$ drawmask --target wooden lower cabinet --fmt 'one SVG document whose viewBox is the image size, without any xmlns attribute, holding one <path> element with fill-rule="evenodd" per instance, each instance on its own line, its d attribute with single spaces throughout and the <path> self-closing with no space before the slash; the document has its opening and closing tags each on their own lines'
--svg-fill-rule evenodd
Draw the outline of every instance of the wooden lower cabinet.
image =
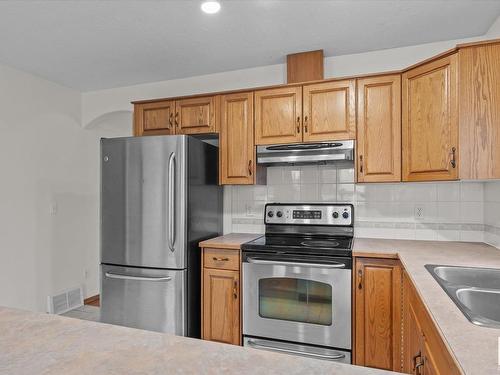
<svg viewBox="0 0 500 375">
<path fill-rule="evenodd" d="M 401 286 L 401 267 L 398 260 L 390 259 L 362 258 L 356 258 L 355 264 L 354 287 L 355 310 L 354 308 L 355 336 L 354 364 L 358 365 L 394 371 L 401 371 L 401 299 L 402 295 Z"/>
<path fill-rule="evenodd" d="M 214 249 L 204 248 L 203 253 L 202 282 L 202 339 L 237 345 L 241 345 L 240 292 L 240 250 Z"/>
<path fill-rule="evenodd" d="M 452 357 L 424 305 L 412 284 L 406 272 L 403 272 L 403 372 L 411 374 L 422 375 L 438 374 L 445 375 L 461 374 L 460 369 Z"/>
<path fill-rule="evenodd" d="M 433 374 L 448 375 L 461 374 L 459 367 L 452 356 L 427 310 L 417 293 L 410 279 L 398 260 L 394 259 L 364 258 L 355 258 L 355 272 L 353 276 L 354 300 L 354 364 L 364 366 L 418 375 L 429 375 Z"/>
</svg>

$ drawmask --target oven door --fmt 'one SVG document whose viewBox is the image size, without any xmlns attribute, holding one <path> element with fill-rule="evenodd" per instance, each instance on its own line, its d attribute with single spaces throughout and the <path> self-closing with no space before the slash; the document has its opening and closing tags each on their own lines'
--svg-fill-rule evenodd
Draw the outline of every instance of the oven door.
<svg viewBox="0 0 500 375">
<path fill-rule="evenodd" d="M 320 261 L 298 256 L 262 255 L 249 253 L 244 255 L 243 270 L 243 331 L 244 335 L 278 339 L 301 343 L 312 344 L 345 349 L 351 349 L 351 273 L 352 263 L 350 258 Z"/>
</svg>

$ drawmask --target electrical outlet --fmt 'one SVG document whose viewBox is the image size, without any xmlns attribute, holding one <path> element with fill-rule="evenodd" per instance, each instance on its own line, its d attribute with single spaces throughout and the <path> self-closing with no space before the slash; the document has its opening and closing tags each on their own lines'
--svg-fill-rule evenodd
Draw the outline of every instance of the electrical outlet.
<svg viewBox="0 0 500 375">
<path fill-rule="evenodd" d="M 416 204 L 414 214 L 415 219 L 420 220 L 424 218 L 424 207 Z"/>
<path fill-rule="evenodd" d="M 248 217 L 254 217 L 255 215 L 255 213 L 252 205 L 247 203 L 246 205 L 245 203 L 245 215 Z"/>
</svg>

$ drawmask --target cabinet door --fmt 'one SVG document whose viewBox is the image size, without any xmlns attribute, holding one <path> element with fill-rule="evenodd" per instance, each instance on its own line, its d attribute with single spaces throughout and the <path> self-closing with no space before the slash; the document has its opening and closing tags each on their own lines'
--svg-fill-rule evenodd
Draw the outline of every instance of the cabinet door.
<svg viewBox="0 0 500 375">
<path fill-rule="evenodd" d="M 255 140 L 257 145 L 288 143 L 298 142 L 302 142 L 302 87 L 286 87 L 284 88 L 256 91 L 255 94 Z"/>
<path fill-rule="evenodd" d="M 238 345 L 241 345 L 240 319 L 239 271 L 234 271 L 203 268 L 203 339 Z"/>
<path fill-rule="evenodd" d="M 306 85 L 303 88 L 304 102 L 303 112 L 304 130 L 304 141 L 321 141 L 338 140 L 355 139 L 356 135 L 356 129 L 355 84 L 355 80 L 346 80 L 318 84 Z"/>
<path fill-rule="evenodd" d="M 248 93 L 240 93 L 225 95 L 221 96 L 220 155 L 220 184 L 254 184 L 255 166 L 254 125 L 253 114 L 253 92 Z"/>
<path fill-rule="evenodd" d="M 460 178 L 465 179 L 500 179 L 500 173 L 500 118 L 500 43 L 467 47 L 459 50 L 460 81 Z"/>
<path fill-rule="evenodd" d="M 401 75 L 389 75 L 361 79 L 357 81 L 358 99 L 358 131 L 357 136 L 358 150 L 358 182 L 392 182 L 401 180 Z"/>
<path fill-rule="evenodd" d="M 175 112 L 174 108 L 175 104 L 174 101 L 164 101 L 160 102 L 137 104 L 134 107 L 134 133 L 136 136 L 147 135 L 161 135 L 159 134 L 167 135 L 174 134 L 175 132 L 173 117 Z"/>
<path fill-rule="evenodd" d="M 355 304 L 355 364 L 382 369 L 397 371 L 401 370 L 401 268 L 398 261 L 388 259 L 356 258 Z"/>
<path fill-rule="evenodd" d="M 408 304 L 405 314 L 405 318 L 404 321 L 406 325 L 405 334 L 408 336 L 404 339 L 406 344 L 405 353 L 403 359 L 403 371 L 412 374 L 419 374 L 423 373 L 422 369 L 423 353 L 423 335 L 422 330 L 418 321 L 416 313 L 412 305 Z"/>
<path fill-rule="evenodd" d="M 438 374 L 445 375 L 460 374 L 461 372 L 457 364 L 438 331 L 438 329 L 433 321 L 426 308 L 412 284 L 408 276 L 405 271 L 403 278 L 403 289 L 404 293 L 403 304 L 404 315 L 403 322 L 403 346 L 404 350 L 403 357 L 403 371 L 407 373 L 422 375 Z"/>
<path fill-rule="evenodd" d="M 176 105 L 175 121 L 176 125 L 176 134 L 192 134 L 215 133 L 217 129 L 216 123 L 217 101 L 217 96 L 209 96 L 207 97 L 202 97 L 177 100 Z"/>
<path fill-rule="evenodd" d="M 403 162 L 403 181 L 454 180 L 458 178 L 458 115 L 457 92 L 458 85 L 457 64 L 457 55 L 453 54 L 417 67 L 404 73 L 402 79 L 402 140 Z"/>
</svg>

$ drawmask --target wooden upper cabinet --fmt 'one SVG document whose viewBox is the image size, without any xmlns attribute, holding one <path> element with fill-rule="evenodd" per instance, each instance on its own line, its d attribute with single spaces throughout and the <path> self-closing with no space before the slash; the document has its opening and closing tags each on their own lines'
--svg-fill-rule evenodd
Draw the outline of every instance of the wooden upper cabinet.
<svg viewBox="0 0 500 375">
<path fill-rule="evenodd" d="M 459 52 L 460 83 L 460 178 L 465 179 L 500 179 L 500 42 L 480 45 L 461 48 Z"/>
<path fill-rule="evenodd" d="M 303 138 L 304 142 L 317 141 L 342 140 L 353 139 L 356 137 L 356 116 L 355 79 L 351 80 L 346 80 L 307 85 L 303 86 Z"/>
<path fill-rule="evenodd" d="M 302 142 L 302 87 L 287 87 L 274 89 L 255 91 L 255 143 L 258 145 Z"/>
<path fill-rule="evenodd" d="M 459 156 L 458 143 L 458 85 L 457 54 L 453 54 L 419 66 L 403 73 L 402 80 L 402 145 L 403 167 L 403 181 L 454 180 L 458 178 L 458 160 Z"/>
<path fill-rule="evenodd" d="M 177 100 L 176 103 L 175 121 L 176 127 L 176 134 L 193 134 L 216 133 L 217 129 L 217 96 L 208 96 L 206 97 L 200 97 Z"/>
<path fill-rule="evenodd" d="M 390 182 L 401 181 L 401 75 L 394 75 L 380 76 L 361 79 L 357 81 L 358 100 L 357 104 L 358 122 L 357 134 L 358 170 L 358 182 Z"/>
<path fill-rule="evenodd" d="M 402 314 L 401 309 L 401 267 L 398 260 L 366 258 L 356 258 L 355 275 L 355 345 L 354 364 L 364 366 L 395 371 L 401 371 L 401 340 L 402 336 L 401 325 Z"/>
<path fill-rule="evenodd" d="M 253 92 L 238 93 L 221 96 L 220 149 L 220 184 L 253 184 L 255 180 L 255 157 L 253 103 Z"/>
<path fill-rule="evenodd" d="M 160 102 L 137 104 L 134 107 L 134 131 L 135 135 L 158 135 L 162 134 L 167 135 L 175 133 L 174 123 L 175 103 L 174 101 L 165 101 Z"/>
</svg>

